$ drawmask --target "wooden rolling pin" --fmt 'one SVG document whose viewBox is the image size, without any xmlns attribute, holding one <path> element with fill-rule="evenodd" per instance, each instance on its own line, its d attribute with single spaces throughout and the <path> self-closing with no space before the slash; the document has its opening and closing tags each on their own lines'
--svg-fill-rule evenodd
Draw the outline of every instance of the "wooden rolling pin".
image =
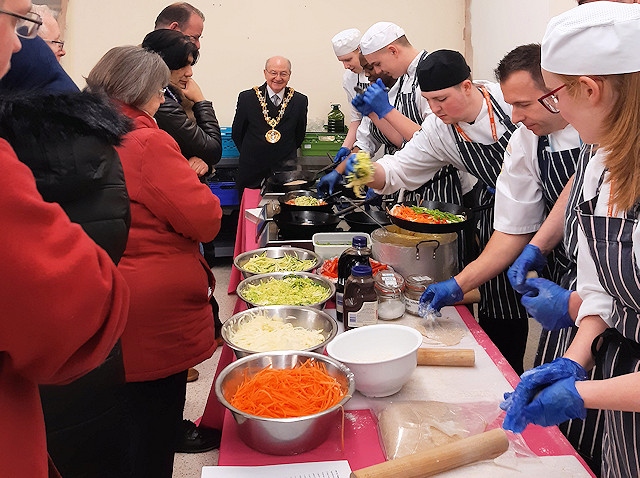
<svg viewBox="0 0 640 478">
<path fill-rule="evenodd" d="M 442 366 L 473 367 L 475 364 L 475 353 L 473 349 L 448 349 L 426 348 L 419 348 L 417 352 L 417 361 L 418 365 Z"/>
<path fill-rule="evenodd" d="M 469 437 L 453 443 L 434 448 L 430 450 L 399 458 L 358 470 L 351 473 L 351 478 L 418 478 L 431 476 L 478 461 L 495 458 L 505 452 L 509 446 L 508 438 L 502 429 L 498 428 L 481 434 Z"/>
</svg>

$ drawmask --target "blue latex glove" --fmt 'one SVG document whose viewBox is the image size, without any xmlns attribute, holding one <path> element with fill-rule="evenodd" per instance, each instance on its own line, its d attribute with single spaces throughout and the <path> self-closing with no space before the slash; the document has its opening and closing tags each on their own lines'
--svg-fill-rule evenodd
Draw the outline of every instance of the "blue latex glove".
<svg viewBox="0 0 640 478">
<path fill-rule="evenodd" d="M 373 112 L 372 107 L 364 101 L 364 94 L 359 94 L 354 97 L 351 103 L 356 108 L 358 112 L 364 116 L 367 116 Z"/>
<path fill-rule="evenodd" d="M 560 357 L 551 362 L 527 371 L 521 375 L 521 380 L 513 393 L 508 392 L 503 395 L 505 399 L 499 406 L 504 410 L 508 411 L 503 423 L 503 428 L 519 433 L 526 427 L 527 423 L 526 418 L 523 411 L 526 406 L 530 404 L 538 392 L 544 388 L 557 381 L 571 377 L 575 380 L 584 380 L 588 377 L 585 369 L 578 363 L 564 357 Z"/>
<path fill-rule="evenodd" d="M 364 93 L 364 102 L 369 105 L 379 118 L 384 118 L 393 108 L 389 101 L 388 93 L 384 84 L 381 79 L 377 79 L 375 83 L 371 84 Z"/>
<path fill-rule="evenodd" d="M 440 317 L 440 309 L 445 306 L 453 304 L 462 300 L 464 294 L 455 279 L 452 278 L 445 281 L 429 285 L 427 289 L 423 293 L 420 298 L 419 309 L 420 316 L 424 317 L 428 314 L 433 313 Z"/>
<path fill-rule="evenodd" d="M 351 154 L 346 161 L 346 165 L 344 173 L 345 176 L 349 174 L 353 174 L 356 164 L 356 154 Z"/>
<path fill-rule="evenodd" d="M 509 429 L 520 434 L 529 423 L 545 426 L 557 425 L 571 419 L 578 418 L 583 419 L 587 416 L 582 397 L 578 393 L 575 385 L 576 377 L 568 377 L 557 381 L 543 389 L 530 402 L 521 409 L 512 406 L 508 411 L 503 424 L 504 428 Z M 516 414 L 520 415 L 514 418 Z"/>
<path fill-rule="evenodd" d="M 525 280 L 525 286 L 530 289 L 521 297 L 521 302 L 530 316 L 537 320 L 546 330 L 557 330 L 568 327 L 573 326 L 574 322 L 569 315 L 569 301 L 572 291 L 565 289 L 554 283 L 546 279 L 540 278 L 533 278 Z"/>
<path fill-rule="evenodd" d="M 344 159 L 350 154 L 351 154 L 351 148 L 341 147 L 333 159 L 334 164 L 335 163 L 340 162 Z"/>
<path fill-rule="evenodd" d="M 370 201 L 365 204 L 365 211 L 369 211 L 371 205 L 374 205 L 379 207 L 382 206 L 382 196 L 376 193 L 375 192 L 372 188 L 368 188 L 367 193 L 366 191 L 365 201 Z"/>
<path fill-rule="evenodd" d="M 527 244 L 521 253 L 508 270 L 507 275 L 512 286 L 519 293 L 524 294 L 529 291 L 525 284 L 526 276 L 531 270 L 536 270 L 539 274 L 547 263 L 546 257 L 543 255 L 538 247 L 530 244 Z"/>
<path fill-rule="evenodd" d="M 318 183 L 317 188 L 318 193 L 322 196 L 333 194 L 334 190 L 338 185 L 342 184 L 342 175 L 335 170 L 333 170 L 327 174 L 322 177 Z"/>
</svg>

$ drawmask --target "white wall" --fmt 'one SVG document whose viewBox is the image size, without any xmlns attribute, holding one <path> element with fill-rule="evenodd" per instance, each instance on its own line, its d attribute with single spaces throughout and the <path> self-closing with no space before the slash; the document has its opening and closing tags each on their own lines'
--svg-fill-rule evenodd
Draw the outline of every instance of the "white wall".
<svg viewBox="0 0 640 478">
<path fill-rule="evenodd" d="M 417 47 L 431 50 L 443 47 L 463 49 L 464 0 L 396 0 L 392 2 L 377 0 L 368 1 L 320 0 L 284 0 L 272 3 L 282 14 L 279 20 L 268 19 L 267 2 L 255 0 L 220 0 L 213 2 L 191 0 L 192 4 L 202 10 L 206 18 L 201 48 L 201 57 L 194 70 L 194 77 L 200 84 L 206 96 L 212 100 L 221 125 L 231 125 L 238 93 L 264 81 L 262 72 L 266 58 L 277 54 L 287 56 L 292 62 L 294 71 L 289 85 L 309 96 L 309 122 L 323 124 L 332 103 L 341 103 L 346 114 L 345 94 L 341 87 L 343 67 L 335 58 L 330 40 L 335 33 L 355 26 L 363 31 L 378 20 L 394 21 L 404 28 L 410 41 Z M 100 57 L 111 47 L 124 44 L 139 44 L 152 27 L 157 13 L 172 0 L 69 0 L 65 38 L 67 54 L 62 64 L 79 85 L 84 85 L 83 78 Z"/>
<path fill-rule="evenodd" d="M 238 92 L 264 82 L 262 74 L 265 58 L 276 54 L 286 56 L 292 60 L 293 70 L 290 86 L 309 96 L 309 126 L 323 124 L 333 102 L 341 103 L 343 112 L 348 111 L 341 85 L 342 66 L 334 56 L 330 40 L 336 32 L 355 26 L 364 32 L 372 23 L 383 20 L 396 22 L 404 28 L 410 41 L 418 48 L 430 51 L 442 48 L 456 49 L 466 53 L 476 78 L 493 79 L 492 70 L 505 53 L 519 44 L 541 40 L 547 22 L 550 17 L 575 5 L 575 0 L 373 0 L 366 1 L 328 0 L 284 0 L 272 3 L 281 15 L 278 20 L 268 19 L 267 2 L 255 0 L 220 0 L 214 2 L 190 1 L 206 15 L 205 28 L 201 45 L 201 58 L 195 68 L 194 78 L 199 82 L 206 96 L 213 101 L 221 125 L 226 126 L 232 122 Z M 156 16 L 171 0 L 68 0 L 65 37 L 67 54 L 62 64 L 79 86 L 84 86 L 83 78 L 100 57 L 111 47 L 126 44 L 139 44 L 152 27 Z M 466 12 L 471 25 L 465 25 Z"/>
<path fill-rule="evenodd" d="M 469 14 L 470 18 L 471 42 L 473 50 L 472 60 L 473 64 L 473 77 L 479 79 L 496 80 L 493 71 L 502 57 L 513 48 L 523 44 L 541 42 L 549 19 L 554 16 L 576 6 L 576 0 L 471 0 L 470 10 Z"/>
</svg>

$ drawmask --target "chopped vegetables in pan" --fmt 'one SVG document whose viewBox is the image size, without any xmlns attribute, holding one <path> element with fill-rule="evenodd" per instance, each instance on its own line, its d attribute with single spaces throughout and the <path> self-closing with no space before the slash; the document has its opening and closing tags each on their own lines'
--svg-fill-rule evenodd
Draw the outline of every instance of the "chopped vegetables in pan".
<svg viewBox="0 0 640 478">
<path fill-rule="evenodd" d="M 397 204 L 393 206 L 390 212 L 394 217 L 408 221 L 429 224 L 445 224 L 458 223 L 465 220 L 465 216 L 454 214 L 436 209 L 431 209 L 415 206 L 408 206 Z"/>
<path fill-rule="evenodd" d="M 325 201 L 311 196 L 298 196 L 294 198 L 286 201 L 286 204 L 290 205 L 301 206 L 323 206 L 327 204 Z"/>
</svg>

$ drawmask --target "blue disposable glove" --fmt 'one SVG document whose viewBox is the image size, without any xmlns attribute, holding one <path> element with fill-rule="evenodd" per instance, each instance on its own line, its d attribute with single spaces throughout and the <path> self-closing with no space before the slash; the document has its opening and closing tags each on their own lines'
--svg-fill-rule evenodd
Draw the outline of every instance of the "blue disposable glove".
<svg viewBox="0 0 640 478">
<path fill-rule="evenodd" d="M 368 188 L 365 198 L 366 203 L 365 206 L 365 211 L 369 211 L 372 204 L 379 207 L 382 205 L 382 196 L 376 193 L 373 188 Z"/>
<path fill-rule="evenodd" d="M 445 281 L 429 285 L 421 296 L 419 306 L 419 312 L 422 317 L 434 312 L 436 316 L 440 316 L 440 309 L 445 306 L 454 304 L 462 300 L 464 294 L 455 279 L 452 278 Z"/>
<path fill-rule="evenodd" d="M 503 428 L 519 433 L 526 427 L 527 423 L 526 418 L 523 411 L 526 406 L 530 404 L 538 392 L 549 385 L 560 380 L 571 377 L 575 380 L 584 380 L 588 377 L 585 369 L 575 361 L 562 357 L 560 357 L 551 362 L 527 371 L 521 375 L 521 380 L 514 392 L 504 394 L 505 400 L 499 405 L 503 410 L 507 410 L 507 414 L 503 423 Z"/>
<path fill-rule="evenodd" d="M 572 291 L 565 289 L 554 283 L 546 279 L 540 278 L 533 278 L 525 280 L 525 286 L 530 290 L 522 296 L 521 301 L 528 314 L 540 323 L 546 330 L 557 330 L 568 327 L 573 326 L 574 323 L 569 314 L 569 301 Z"/>
<path fill-rule="evenodd" d="M 342 175 L 335 170 L 333 170 L 327 174 L 322 177 L 318 183 L 317 188 L 318 193 L 322 196 L 333 194 L 334 190 L 338 185 L 342 184 Z"/>
<path fill-rule="evenodd" d="M 345 176 L 353 173 L 357 162 L 356 158 L 356 154 L 351 154 L 346 161 L 346 165 L 344 173 Z"/>
<path fill-rule="evenodd" d="M 364 93 L 364 102 L 369 105 L 379 118 L 384 118 L 393 108 L 389 101 L 388 93 L 384 84 L 381 79 L 377 79 L 375 83 L 371 84 Z"/>
<path fill-rule="evenodd" d="M 545 426 L 557 425 L 571 419 L 579 418 L 583 420 L 586 416 L 586 411 L 582 397 L 578 393 L 575 385 L 576 377 L 567 377 L 553 383 L 540 391 L 531 401 L 521 409 L 513 406 L 508 409 L 502 426 L 520 434 L 529 423 Z"/>
<path fill-rule="evenodd" d="M 540 273 L 546 264 L 547 260 L 538 247 L 530 244 L 527 244 L 521 253 L 508 270 L 507 275 L 512 286 L 519 293 L 523 294 L 529 291 L 525 284 L 526 276 L 530 271 L 535 270 Z"/>
<path fill-rule="evenodd" d="M 364 101 L 364 94 L 359 94 L 354 97 L 351 103 L 356 108 L 358 112 L 364 116 L 369 116 L 373 111 L 372 107 Z"/>
<path fill-rule="evenodd" d="M 351 149 L 346 147 L 341 147 L 333 159 L 334 164 L 335 163 L 340 162 L 344 159 L 350 154 L 351 154 Z"/>
</svg>

